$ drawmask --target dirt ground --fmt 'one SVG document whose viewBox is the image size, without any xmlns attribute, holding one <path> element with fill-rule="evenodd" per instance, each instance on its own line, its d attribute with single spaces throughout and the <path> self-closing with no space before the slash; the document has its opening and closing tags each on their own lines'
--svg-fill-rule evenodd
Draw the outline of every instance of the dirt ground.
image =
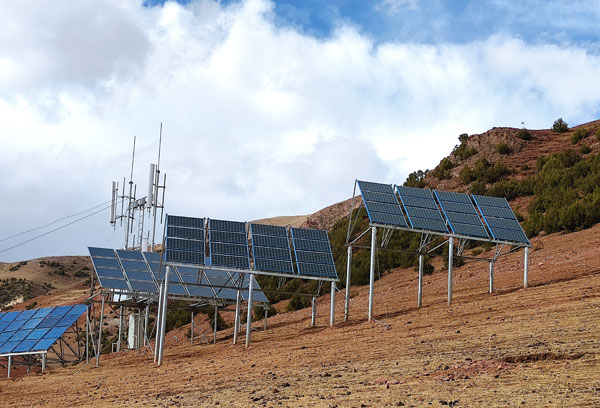
<svg viewBox="0 0 600 408">
<path fill-rule="evenodd" d="M 138 358 L 134 351 L 102 356 L 99 369 L 85 363 L 65 368 L 53 367 L 45 374 L 38 373 L 19 378 L 0 380 L 0 400 L 4 406 L 18 407 L 115 406 L 193 406 L 258 407 L 297 406 L 310 407 L 455 406 L 471 407 L 482 406 L 600 406 L 600 226 L 570 235 L 555 235 L 535 239 L 530 258 L 529 288 L 522 289 L 523 250 L 499 259 L 496 265 L 495 294 L 488 295 L 488 264 L 474 261 L 455 269 L 453 303 L 449 308 L 446 301 L 447 273 L 439 268 L 424 279 L 423 308 L 416 308 L 417 276 L 413 270 L 398 270 L 385 274 L 375 285 L 375 322 L 366 321 L 368 287 L 353 287 L 349 322 L 343 322 L 343 291 L 336 294 L 336 326 L 329 327 L 329 295 L 319 299 L 317 327 L 310 329 L 310 309 L 280 314 L 269 319 L 269 329 L 264 331 L 262 322 L 256 322 L 250 348 L 232 344 L 231 329 L 219 332 L 217 344 L 190 345 L 188 341 L 172 341 L 182 332 L 169 333 L 164 365 L 157 368 L 149 351 Z"/>
</svg>

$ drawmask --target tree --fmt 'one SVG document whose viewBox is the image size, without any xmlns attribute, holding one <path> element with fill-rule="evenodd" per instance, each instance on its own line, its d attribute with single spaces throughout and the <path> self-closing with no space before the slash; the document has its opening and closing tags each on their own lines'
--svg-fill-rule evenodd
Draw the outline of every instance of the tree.
<svg viewBox="0 0 600 408">
<path fill-rule="evenodd" d="M 554 121 L 552 128 L 553 131 L 559 133 L 563 133 L 568 131 L 569 130 L 568 125 L 562 118 L 563 117 L 559 117 L 558 119 Z"/>
</svg>

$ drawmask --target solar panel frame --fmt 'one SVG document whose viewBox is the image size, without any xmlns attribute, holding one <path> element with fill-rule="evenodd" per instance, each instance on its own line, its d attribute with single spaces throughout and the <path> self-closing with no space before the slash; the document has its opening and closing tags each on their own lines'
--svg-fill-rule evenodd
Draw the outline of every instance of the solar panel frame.
<svg viewBox="0 0 600 408">
<path fill-rule="evenodd" d="M 316 276 L 337 278 L 337 273 L 327 231 L 323 230 L 318 230 L 298 228 L 291 227 L 290 229 L 298 273 L 299 276 Z M 328 240 L 312 240 L 302 239 L 298 237 L 323 237 L 324 235 Z M 311 231 L 323 231 L 315 234 Z M 316 250 L 312 248 L 322 249 Z M 301 249 L 306 247 L 306 250 Z"/>
<path fill-rule="evenodd" d="M 399 202 L 391 185 L 363 181 L 357 180 L 357 182 L 370 222 L 376 224 L 391 225 L 403 227 L 409 227 L 405 219 Z"/>
<path fill-rule="evenodd" d="M 521 243 L 530 245 L 530 242 L 522 228 L 508 202 L 505 198 L 477 195 L 471 195 L 484 220 L 494 239 L 503 241 Z M 497 217 L 494 215 L 503 215 L 503 217 Z"/>
<path fill-rule="evenodd" d="M 287 229 L 281 226 L 274 226 L 254 223 L 250 223 L 251 245 L 255 269 L 264 271 L 277 272 L 288 274 L 294 274 L 294 270 L 292 261 L 291 250 Z M 262 243 L 268 245 L 260 245 Z"/>
</svg>

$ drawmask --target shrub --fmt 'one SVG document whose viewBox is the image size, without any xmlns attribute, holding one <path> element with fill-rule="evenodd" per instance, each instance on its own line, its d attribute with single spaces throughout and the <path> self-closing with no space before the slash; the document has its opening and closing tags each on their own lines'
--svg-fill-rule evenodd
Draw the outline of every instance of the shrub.
<svg viewBox="0 0 600 408">
<path fill-rule="evenodd" d="M 508 144 L 504 142 L 500 142 L 496 147 L 497 152 L 504 155 L 508 155 L 512 153 L 512 149 Z"/>
<path fill-rule="evenodd" d="M 291 298 L 286 308 L 286 310 L 290 311 L 294 311 L 302 309 L 307 307 L 310 306 L 311 302 L 309 298 L 305 296 L 297 295 L 299 294 L 294 294 Z"/>
<path fill-rule="evenodd" d="M 586 138 L 590 135 L 590 131 L 588 129 L 584 128 L 580 128 L 576 129 L 571 138 L 572 145 L 573 144 L 575 144 L 582 140 Z"/>
<path fill-rule="evenodd" d="M 452 153 L 462 160 L 466 160 L 478 152 L 475 148 L 467 146 L 468 138 L 468 134 L 460 134 L 459 139 L 460 144 L 455 146 Z"/>
<path fill-rule="evenodd" d="M 475 176 L 473 172 L 469 166 L 465 165 L 461 171 L 459 176 L 462 183 L 466 185 L 475 180 Z"/>
<path fill-rule="evenodd" d="M 525 140 L 527 141 L 532 139 L 532 136 L 530 132 L 526 129 L 520 129 L 517 134 L 517 138 L 522 139 L 520 140 Z"/>
<path fill-rule="evenodd" d="M 596 132 L 596 138 L 599 142 L 600 140 L 600 127 Z"/>
<path fill-rule="evenodd" d="M 477 181 L 472 184 L 469 190 L 470 194 L 484 195 L 486 192 L 486 187 L 485 183 Z"/>
<path fill-rule="evenodd" d="M 78 270 L 80 271 L 76 271 L 73 275 L 74 277 L 81 278 L 88 277 L 89 275 L 89 273 L 87 273 L 83 270 Z"/>
<path fill-rule="evenodd" d="M 421 188 L 425 187 L 425 183 L 424 180 L 427 174 L 427 172 L 428 171 L 424 172 L 422 170 L 418 170 L 418 171 L 410 173 L 403 185 L 408 187 L 412 187 Z"/>
<path fill-rule="evenodd" d="M 561 117 L 554 121 L 552 128 L 553 131 L 557 133 L 563 133 L 568 131 L 569 130 L 568 125 Z"/>
<path fill-rule="evenodd" d="M 529 166 L 526 164 L 524 164 L 520 166 L 520 169 L 523 171 L 529 170 Z"/>
<path fill-rule="evenodd" d="M 580 151 L 581 154 L 587 154 L 591 152 L 591 148 L 589 146 L 584 144 L 584 145 L 581 146 Z"/>
<path fill-rule="evenodd" d="M 454 166 L 452 162 L 449 158 L 445 158 L 440 161 L 440 163 L 431 172 L 432 176 L 433 176 L 441 180 L 444 179 L 449 179 L 451 176 L 450 171 Z"/>
<path fill-rule="evenodd" d="M 214 324 L 215 310 L 213 306 L 209 306 L 207 312 L 207 317 L 209 321 L 210 326 L 214 331 Z M 227 328 L 228 326 L 218 311 L 217 312 L 217 330 L 222 330 Z M 191 315 L 189 320 L 188 318 L 188 322 L 190 321 L 191 317 Z M 259 309 L 260 308 L 255 308 L 255 310 Z"/>
<path fill-rule="evenodd" d="M 423 258 L 423 275 L 429 275 L 433 273 L 434 271 L 434 267 L 431 263 L 431 257 L 426 255 Z M 417 256 L 415 257 L 414 266 L 414 270 L 418 272 L 419 262 L 419 257 Z"/>
</svg>

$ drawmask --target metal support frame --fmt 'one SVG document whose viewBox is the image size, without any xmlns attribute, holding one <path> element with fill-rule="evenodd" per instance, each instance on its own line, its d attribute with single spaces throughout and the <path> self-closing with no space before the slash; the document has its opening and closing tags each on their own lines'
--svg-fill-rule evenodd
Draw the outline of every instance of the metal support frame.
<svg viewBox="0 0 600 408">
<path fill-rule="evenodd" d="M 148 329 L 149 321 L 150 305 L 146 304 L 144 316 L 144 346 L 149 346 Z"/>
<path fill-rule="evenodd" d="M 161 332 L 160 340 L 158 358 L 157 365 L 161 366 L 163 362 L 164 350 L 165 335 L 166 327 L 167 305 L 168 301 L 168 291 L 170 270 L 170 266 L 166 266 L 165 280 L 163 292 L 162 304 L 161 313 L 162 318 L 161 319 L 160 334 Z"/>
<path fill-rule="evenodd" d="M 159 287 L 159 298 L 157 308 L 157 313 L 155 325 L 156 331 L 155 339 L 154 362 L 157 363 L 158 361 L 159 346 L 160 338 L 160 332 L 162 313 L 161 314 L 163 297 L 164 286 L 162 282 Z"/>
<path fill-rule="evenodd" d="M 310 327 L 315 327 L 316 323 L 316 312 L 317 300 L 316 296 L 313 296 L 312 298 L 311 305 L 312 303 L 311 318 L 311 323 Z"/>
<path fill-rule="evenodd" d="M 105 299 L 106 297 L 103 295 L 102 297 L 100 315 L 98 331 L 98 340 L 96 358 L 96 367 L 100 366 L 99 365 L 99 359 L 100 359 L 102 340 L 101 342 L 102 332 L 102 328 L 104 311 Z"/>
<path fill-rule="evenodd" d="M 375 260 L 377 245 L 377 227 L 373 226 L 371 229 L 371 244 L 370 265 L 369 288 L 368 316 L 368 320 L 371 321 L 373 312 L 373 300 L 374 284 L 375 264 Z"/>
<path fill-rule="evenodd" d="M 265 308 L 264 326 L 264 330 L 267 331 L 268 327 L 268 310 L 269 309 Z"/>
<path fill-rule="evenodd" d="M 192 346 L 194 343 L 194 313 L 192 310 L 191 315 L 190 332 L 190 340 Z"/>
<path fill-rule="evenodd" d="M 450 306 L 452 302 L 452 284 L 453 266 L 454 240 L 451 236 L 448 240 L 449 245 L 448 258 L 448 305 Z"/>
<path fill-rule="evenodd" d="M 492 259 L 489 263 L 489 294 L 492 294 L 494 289 L 494 263 L 495 263 Z"/>
<path fill-rule="evenodd" d="M 347 249 L 347 260 L 346 283 L 345 301 L 344 310 L 344 321 L 348 321 L 349 315 L 350 291 L 351 271 L 352 251 L 352 247 L 350 244 Z"/>
<path fill-rule="evenodd" d="M 335 295 L 336 287 L 335 282 L 331 282 L 331 295 L 330 316 L 330 326 L 334 326 L 335 320 Z"/>
<path fill-rule="evenodd" d="M 86 335 L 85 348 L 86 364 L 89 364 L 89 346 L 90 326 L 90 306 L 88 305 L 86 313 Z M 45 360 L 43 362 L 45 365 Z"/>
<path fill-rule="evenodd" d="M 46 366 L 46 362 L 47 354 L 45 353 L 43 354 L 42 355 L 42 364 L 41 371 L 44 372 L 45 372 Z"/>
<path fill-rule="evenodd" d="M 240 290 L 237 290 L 236 295 L 236 305 L 235 310 L 234 327 L 233 340 L 233 344 L 237 344 L 238 337 L 240 325 L 240 301 L 241 295 Z"/>
<path fill-rule="evenodd" d="M 119 311 L 119 322 L 118 331 L 117 348 L 117 352 L 120 352 L 121 350 L 122 327 L 123 325 L 123 306 L 120 306 Z"/>
<path fill-rule="evenodd" d="M 253 306 L 253 301 L 254 279 L 254 275 L 250 274 L 248 301 L 247 323 L 246 334 L 246 347 L 250 347 L 251 335 L 252 312 Z"/>
<path fill-rule="evenodd" d="M 217 339 L 217 335 L 218 317 L 217 319 L 218 313 L 218 307 L 216 303 L 214 306 L 214 317 L 213 326 L 214 332 L 213 339 L 213 343 L 216 344 Z"/>
<path fill-rule="evenodd" d="M 524 256 L 524 288 L 527 288 L 528 286 L 528 272 L 529 266 L 528 268 L 529 258 L 529 247 L 525 247 Z"/>
<path fill-rule="evenodd" d="M 419 254 L 418 267 L 418 307 L 420 308 L 422 305 L 422 297 L 423 277 L 423 268 L 424 258 L 423 254 Z"/>
<path fill-rule="evenodd" d="M 11 378 L 11 373 L 12 359 L 12 355 L 9 355 L 7 360 L 7 378 Z"/>
</svg>

